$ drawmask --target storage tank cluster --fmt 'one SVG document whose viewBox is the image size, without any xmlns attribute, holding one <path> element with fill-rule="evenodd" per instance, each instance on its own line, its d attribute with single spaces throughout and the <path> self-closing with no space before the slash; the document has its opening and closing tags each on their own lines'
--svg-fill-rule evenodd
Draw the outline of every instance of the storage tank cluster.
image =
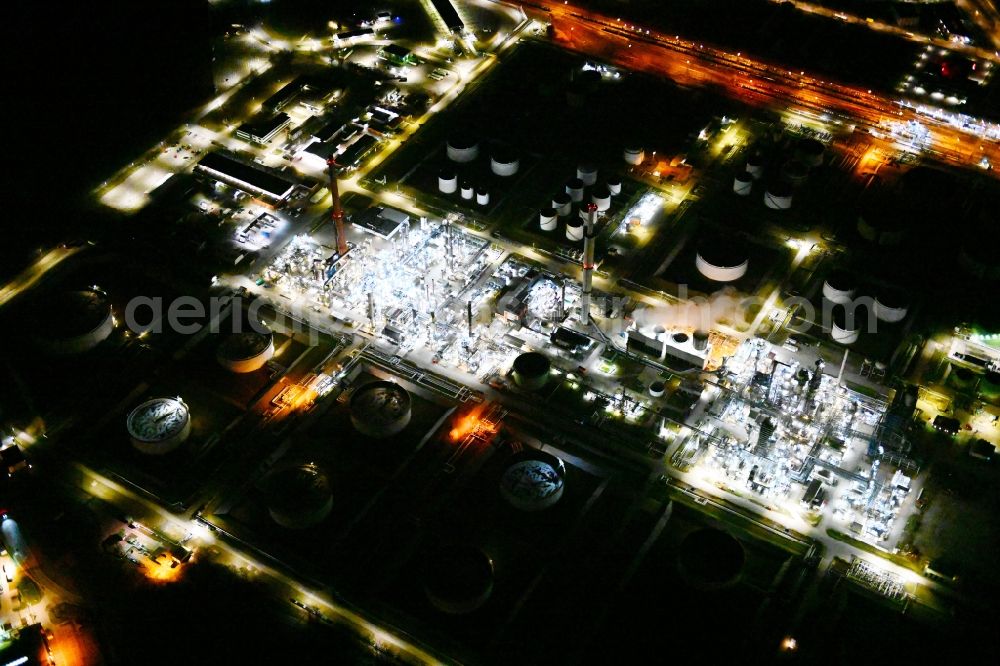
<svg viewBox="0 0 1000 666">
<path fill-rule="evenodd" d="M 133 447 L 140 452 L 149 455 L 163 455 L 175 450 L 189 438 L 191 426 L 190 415 L 187 405 L 179 398 L 153 398 L 140 404 L 129 413 L 126 420 L 126 426 Z"/>
<path fill-rule="evenodd" d="M 274 356 L 273 334 L 269 331 L 262 331 L 250 330 L 228 336 L 218 347 L 216 357 L 221 366 L 234 373 L 248 373 L 256 371 L 265 365 Z"/>
<path fill-rule="evenodd" d="M 495 573 L 492 559 L 481 549 L 469 543 L 445 543 L 428 551 L 423 564 L 422 579 L 425 596 L 434 608 L 447 614 L 456 615 L 471 613 L 487 602 L 493 590 Z"/>
<path fill-rule="evenodd" d="M 265 491 L 267 507 L 270 515 L 277 524 L 288 529 L 303 529 L 317 525 L 330 514 L 333 504 L 333 497 L 327 475 L 313 462 L 289 467 L 274 472 L 265 480 Z"/>
<path fill-rule="evenodd" d="M 540 450 L 524 449 L 509 460 L 500 480 L 500 494 L 513 507 L 521 511 L 534 512 L 549 508 L 555 505 L 563 495 L 566 470 L 563 461 L 556 456 Z"/>
<path fill-rule="evenodd" d="M 705 239 L 699 246 L 696 255 L 696 267 L 700 274 L 709 279 L 718 282 L 731 282 L 742 278 L 748 270 L 749 260 L 748 254 L 740 246 L 721 237 Z"/>
<path fill-rule="evenodd" d="M 89 289 L 62 291 L 52 295 L 46 295 L 44 302 L 35 303 L 37 325 L 39 334 L 37 339 L 46 351 L 56 354 L 77 354 L 91 350 L 109 337 L 114 328 L 114 323 L 110 300 L 105 292 L 95 288 Z"/>
<path fill-rule="evenodd" d="M 401 386 L 393 382 L 384 380 L 376 380 L 356 388 L 350 400 L 351 421 L 355 428 L 362 434 L 375 438 L 383 438 L 392 436 L 404 430 L 411 420 L 412 410 L 412 402 L 409 393 Z"/>
<path fill-rule="evenodd" d="M 515 384 L 524 389 L 531 391 L 543 388 L 548 381 L 551 369 L 551 363 L 548 357 L 538 352 L 525 352 L 516 357 L 512 367 Z"/>
</svg>

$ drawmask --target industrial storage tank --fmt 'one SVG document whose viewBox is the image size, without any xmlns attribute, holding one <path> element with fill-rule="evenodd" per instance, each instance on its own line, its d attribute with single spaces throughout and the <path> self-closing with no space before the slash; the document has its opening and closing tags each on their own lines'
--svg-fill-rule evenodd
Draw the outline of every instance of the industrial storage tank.
<svg viewBox="0 0 1000 666">
<path fill-rule="evenodd" d="M 539 215 L 539 221 L 541 230 L 546 231 L 552 231 L 556 229 L 558 218 L 556 210 L 553 208 L 545 208 L 540 210 Z"/>
<path fill-rule="evenodd" d="M 457 133 L 448 139 L 446 149 L 448 158 L 454 162 L 463 163 L 467 163 L 475 160 L 479 155 L 479 145 L 475 138 L 471 135 L 466 133 Z"/>
<path fill-rule="evenodd" d="M 762 156 L 758 155 L 754 155 L 749 158 L 746 165 L 746 170 L 755 180 L 762 178 L 764 171 L 764 161 Z"/>
<path fill-rule="evenodd" d="M 862 206 L 858 216 L 856 228 L 862 238 L 878 245 L 887 246 L 894 246 L 900 244 L 905 237 L 906 231 L 901 202 L 893 200 L 880 199 L 869 202 Z"/>
<path fill-rule="evenodd" d="M 605 183 L 611 195 L 617 195 L 621 193 L 622 187 L 622 182 L 620 178 L 616 176 L 611 176 L 606 179 Z"/>
<path fill-rule="evenodd" d="M 490 201 L 490 195 L 488 190 L 484 187 L 476 188 L 476 204 L 483 206 L 488 205 Z"/>
<path fill-rule="evenodd" d="M 45 295 L 44 302 L 35 303 L 35 317 L 39 342 L 46 351 L 57 354 L 76 354 L 91 350 L 110 336 L 114 326 L 110 300 L 105 292 L 95 288 L 65 291 Z"/>
<path fill-rule="evenodd" d="M 591 193 L 591 200 L 597 207 L 598 211 L 603 212 L 610 209 L 611 201 L 611 194 L 608 188 L 602 185 L 594 187 Z"/>
<path fill-rule="evenodd" d="M 692 344 L 695 349 L 699 351 L 705 351 L 708 347 L 709 339 L 710 337 L 708 332 L 703 330 L 696 330 L 692 335 Z"/>
<path fill-rule="evenodd" d="M 572 178 L 567 181 L 565 188 L 565 191 L 570 197 L 573 202 L 582 202 L 584 191 L 584 182 L 579 178 Z"/>
<path fill-rule="evenodd" d="M 446 613 L 455 615 L 469 613 L 481 607 L 489 598 L 492 592 L 494 583 L 494 571 L 493 562 L 483 550 L 470 544 L 445 543 L 429 551 L 424 561 L 422 576 L 424 592 L 429 602 L 437 609 Z"/>
<path fill-rule="evenodd" d="M 571 214 L 572 204 L 572 199 L 570 195 L 564 192 L 565 193 L 557 193 L 552 199 L 552 207 L 556 209 L 557 214 L 561 217 Z"/>
<path fill-rule="evenodd" d="M 809 167 L 813 168 L 822 164 L 825 147 L 821 141 L 810 138 L 805 138 L 799 141 L 796 151 L 797 158 Z"/>
<path fill-rule="evenodd" d="M 514 380 L 517 386 L 527 390 L 537 390 L 545 386 L 549 379 L 551 368 L 551 363 L 548 357 L 538 352 L 525 352 L 516 357 L 512 367 Z"/>
<path fill-rule="evenodd" d="M 556 504 L 563 495 L 566 470 L 563 461 L 554 455 L 536 449 L 525 449 L 510 458 L 500 480 L 500 492 L 502 497 L 513 507 L 519 510 L 531 512 L 546 509 Z"/>
<path fill-rule="evenodd" d="M 651 382 L 648 388 L 649 394 L 653 397 L 661 397 L 665 394 L 666 386 L 664 382 L 660 380 L 656 380 Z"/>
<path fill-rule="evenodd" d="M 807 181 L 809 173 L 809 167 L 804 163 L 798 160 L 788 160 L 782 167 L 781 172 L 781 176 L 785 181 L 794 186 L 799 186 Z"/>
<path fill-rule="evenodd" d="M 835 341 L 842 344 L 848 345 L 852 344 L 858 340 L 862 323 L 864 316 L 858 316 L 859 313 L 852 312 L 853 317 L 848 317 L 848 311 L 844 305 L 835 305 L 831 311 L 832 318 L 831 325 L 831 338 Z"/>
<path fill-rule="evenodd" d="M 670 335 L 672 343 L 676 345 L 681 345 L 685 344 L 689 341 L 689 337 L 686 333 L 682 332 L 677 332 Z"/>
<path fill-rule="evenodd" d="M 754 178 L 748 171 L 743 171 L 735 176 L 733 190 L 737 195 L 746 196 L 751 194 Z"/>
<path fill-rule="evenodd" d="M 832 303 L 841 304 L 849 303 L 854 297 L 856 293 L 856 282 L 853 275 L 846 271 L 837 269 L 831 272 L 826 278 L 823 285 L 823 296 Z"/>
<path fill-rule="evenodd" d="M 384 380 L 376 380 L 358 387 L 350 398 L 351 421 L 355 428 L 361 433 L 370 437 L 381 438 L 392 436 L 402 431 L 410 423 L 412 406 L 410 395 L 403 387 L 393 382 Z"/>
<path fill-rule="evenodd" d="M 460 186 L 460 195 L 462 199 L 467 200 L 472 200 L 474 197 L 474 188 L 471 182 L 463 180 Z"/>
<path fill-rule="evenodd" d="M 782 181 L 778 181 L 772 183 L 768 186 L 764 196 L 764 203 L 769 208 L 779 210 L 786 210 L 791 208 L 793 191 L 791 185 Z"/>
<path fill-rule="evenodd" d="M 582 220 L 577 217 L 572 217 L 566 221 L 566 239 L 574 241 L 579 241 L 583 239 L 584 231 L 584 225 Z"/>
<path fill-rule="evenodd" d="M 451 194 L 457 191 L 458 187 L 458 179 L 457 174 L 455 171 L 448 169 L 440 169 L 438 176 L 438 187 L 440 192 L 447 194 Z"/>
<path fill-rule="evenodd" d="M 133 409 L 127 417 L 126 425 L 133 446 L 142 453 L 153 455 L 163 455 L 176 449 L 188 439 L 191 427 L 188 406 L 179 398 L 153 398 L 142 403 Z"/>
<path fill-rule="evenodd" d="M 737 244 L 721 237 L 706 239 L 699 245 L 696 256 L 696 267 L 703 276 L 711 280 L 719 282 L 729 282 L 740 279 L 745 275 L 748 268 L 749 258 L 745 250 Z"/>
<path fill-rule="evenodd" d="M 333 498 L 328 477 L 314 462 L 289 467 L 273 472 L 265 481 L 265 495 L 269 514 L 276 523 L 288 529 L 302 529 L 314 526 L 323 521 L 332 510 Z"/>
<path fill-rule="evenodd" d="M 584 185 L 589 186 L 594 185 L 596 182 L 598 171 L 595 165 L 587 163 L 582 163 L 577 168 L 576 173 L 576 177 L 582 181 Z"/>
<path fill-rule="evenodd" d="M 897 289 L 883 288 L 877 291 L 874 301 L 874 313 L 879 320 L 890 323 L 895 323 L 901 321 L 906 317 L 910 303 L 908 296 L 903 292 Z"/>
<path fill-rule="evenodd" d="M 226 369 L 235 373 L 246 373 L 253 372 L 261 368 L 273 357 L 274 351 L 273 334 L 269 331 L 248 330 L 243 332 L 230 335 L 219 345 L 216 355 L 217 361 Z"/>
<path fill-rule="evenodd" d="M 505 149 L 496 149 L 491 156 L 491 169 L 494 174 L 503 177 L 508 177 L 516 174 L 519 169 L 519 159 L 512 151 Z"/>
<path fill-rule="evenodd" d="M 623 158 L 626 163 L 635 166 L 641 164 L 644 160 L 645 156 L 643 147 L 631 146 L 633 147 L 626 147 L 623 152 Z"/>
</svg>

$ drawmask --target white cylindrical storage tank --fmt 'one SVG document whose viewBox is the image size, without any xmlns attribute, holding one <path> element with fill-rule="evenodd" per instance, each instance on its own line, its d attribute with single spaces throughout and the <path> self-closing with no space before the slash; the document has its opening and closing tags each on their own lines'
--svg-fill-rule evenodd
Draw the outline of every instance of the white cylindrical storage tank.
<svg viewBox="0 0 1000 666">
<path fill-rule="evenodd" d="M 491 169 L 494 174 L 503 177 L 507 177 L 515 175 L 519 169 L 519 159 L 513 152 L 505 149 L 496 149 L 491 156 Z"/>
<path fill-rule="evenodd" d="M 278 524 L 288 529 L 303 529 L 317 525 L 327 517 L 332 509 L 333 497 L 327 476 L 314 462 L 290 467 L 273 472 L 265 482 L 266 502 L 270 516 Z"/>
<path fill-rule="evenodd" d="M 744 171 L 735 176 L 733 190 L 737 195 L 746 196 L 751 194 L 754 178 L 748 171 Z"/>
<path fill-rule="evenodd" d="M 764 203 L 769 208 L 777 210 L 785 210 L 790 209 L 792 202 L 792 187 L 788 183 L 782 182 L 776 182 L 769 185 L 766 190 L 764 197 Z"/>
<path fill-rule="evenodd" d="M 114 323 L 110 301 L 106 293 L 97 289 L 84 289 L 59 292 L 55 294 L 46 294 L 33 304 L 35 313 L 36 339 L 46 351 L 56 354 L 75 354 L 89 351 L 109 337 L 114 327 Z"/>
<path fill-rule="evenodd" d="M 622 183 L 621 179 L 616 176 L 613 176 L 606 179 L 606 185 L 609 191 L 612 196 L 620 194 L 622 189 Z"/>
<path fill-rule="evenodd" d="M 703 330 L 695 330 L 692 336 L 692 344 L 695 349 L 699 351 L 704 351 L 708 348 L 709 338 L 710 337 L 708 332 Z"/>
<path fill-rule="evenodd" d="M 176 449 L 189 437 L 191 425 L 188 407 L 180 398 L 155 398 L 146 401 L 136 407 L 129 413 L 126 423 L 132 446 L 141 452 L 150 455 L 163 455 Z"/>
<path fill-rule="evenodd" d="M 587 186 L 594 185 L 596 182 L 598 171 L 595 165 L 584 163 L 578 166 L 576 172 L 576 177 L 582 181 Z"/>
<path fill-rule="evenodd" d="M 411 417 L 411 399 L 409 393 L 401 386 L 393 382 L 382 380 L 377 380 L 365 384 L 355 390 L 350 400 L 351 421 L 355 428 L 361 433 L 370 437 L 381 438 L 392 436 L 402 431 L 409 424 Z"/>
<path fill-rule="evenodd" d="M 650 383 L 648 390 L 649 394 L 653 397 L 661 397 L 665 394 L 666 386 L 664 382 L 660 380 L 657 380 Z"/>
<path fill-rule="evenodd" d="M 565 191 L 570 197 L 573 202 L 582 202 L 584 191 L 584 181 L 578 177 L 576 178 L 572 178 L 568 180 L 565 187 Z"/>
<path fill-rule="evenodd" d="M 552 199 L 552 206 L 556 211 L 558 216 L 562 217 L 570 214 L 572 209 L 572 199 L 569 193 L 557 193 Z"/>
<path fill-rule="evenodd" d="M 823 296 L 832 303 L 839 304 L 845 304 L 850 302 L 854 298 L 856 291 L 856 282 L 853 277 L 849 272 L 841 270 L 833 270 L 826 278 L 823 285 Z"/>
<path fill-rule="evenodd" d="M 222 342 L 217 351 L 217 361 L 226 369 L 235 373 L 248 373 L 256 371 L 262 367 L 272 358 L 274 353 L 273 334 L 269 331 L 261 331 L 251 330 L 231 335 Z"/>
<path fill-rule="evenodd" d="M 705 277 L 716 282 L 729 282 L 740 279 L 746 274 L 748 267 L 748 255 L 741 247 L 722 238 L 704 240 L 699 246 L 696 255 L 696 269 Z"/>
<path fill-rule="evenodd" d="M 593 188 L 591 195 L 591 200 L 597 207 L 597 211 L 604 212 L 610 209 L 611 201 L 611 194 L 606 186 L 598 186 Z"/>
<path fill-rule="evenodd" d="M 749 158 L 746 165 L 746 170 L 755 180 L 761 178 L 764 172 L 764 165 L 763 158 L 757 154 Z"/>
<path fill-rule="evenodd" d="M 558 217 L 555 208 L 547 208 L 541 210 L 539 214 L 539 221 L 541 230 L 546 231 L 552 231 L 556 229 Z"/>
<path fill-rule="evenodd" d="M 527 390 L 537 390 L 543 388 L 548 381 L 550 375 L 551 363 L 547 356 L 537 352 L 525 352 L 516 357 L 512 365 L 513 377 L 517 386 Z"/>
<path fill-rule="evenodd" d="M 490 201 L 489 191 L 485 188 L 479 187 L 476 191 L 476 204 L 483 206 L 488 205 Z"/>
<path fill-rule="evenodd" d="M 578 241 L 583 239 L 584 229 L 583 221 L 577 217 L 570 217 L 566 223 L 566 238 L 573 241 Z"/>
<path fill-rule="evenodd" d="M 450 194 L 455 193 L 458 188 L 458 178 L 455 171 L 448 169 L 443 169 L 439 171 L 438 178 L 438 185 L 440 193 Z"/>
<path fill-rule="evenodd" d="M 874 305 L 874 312 L 877 318 L 881 321 L 891 323 L 895 323 L 903 320 L 907 316 L 909 305 L 909 300 L 905 294 L 900 291 L 893 289 L 881 289 L 875 294 Z"/>
<path fill-rule="evenodd" d="M 500 481 L 500 491 L 503 498 L 513 507 L 521 511 L 532 512 L 546 509 L 556 504 L 563 495 L 566 470 L 563 461 L 555 456 L 541 450 L 525 449 L 511 457 Z"/>
<path fill-rule="evenodd" d="M 626 163 L 635 166 L 641 164 L 645 157 L 643 147 L 625 147 L 623 154 L 623 158 Z"/>
<path fill-rule="evenodd" d="M 460 133 L 448 139 L 446 149 L 448 158 L 453 161 L 459 163 L 466 163 L 474 161 L 479 156 L 479 144 L 471 135 Z"/>
<path fill-rule="evenodd" d="M 852 344 L 858 340 L 860 334 L 861 320 L 866 317 L 858 316 L 856 312 L 851 318 L 848 317 L 846 308 L 842 305 L 837 305 L 832 309 L 831 338 L 836 342 L 846 345 Z"/>
<path fill-rule="evenodd" d="M 806 182 L 808 178 L 809 170 L 808 166 L 804 163 L 798 160 L 789 160 L 782 166 L 781 175 L 785 181 L 794 186 L 798 186 Z"/>
<path fill-rule="evenodd" d="M 474 197 L 474 188 L 472 184 L 466 181 L 461 182 L 460 195 L 463 200 L 472 200 Z"/>
</svg>

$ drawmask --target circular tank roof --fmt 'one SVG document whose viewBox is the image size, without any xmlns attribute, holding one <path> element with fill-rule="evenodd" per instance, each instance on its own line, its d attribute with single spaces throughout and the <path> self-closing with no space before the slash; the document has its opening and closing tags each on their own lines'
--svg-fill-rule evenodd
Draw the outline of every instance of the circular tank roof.
<svg viewBox="0 0 1000 666">
<path fill-rule="evenodd" d="M 542 451 L 534 450 L 525 450 L 511 458 L 500 480 L 501 494 L 516 508 L 527 511 L 533 511 L 546 508 L 556 503 L 562 495 L 564 489 L 565 469 L 564 463 L 557 457 Z"/>
<path fill-rule="evenodd" d="M 584 186 L 582 179 L 576 177 L 572 177 L 567 181 L 566 186 L 572 189 L 582 189 Z"/>
<path fill-rule="evenodd" d="M 332 493 L 327 475 L 314 463 L 308 463 L 285 468 L 274 472 L 266 480 L 267 505 L 270 509 L 290 516 L 313 513 L 321 510 L 330 501 Z"/>
<path fill-rule="evenodd" d="M 816 139 L 810 138 L 802 138 L 798 144 L 798 148 L 803 154 L 815 156 L 824 152 L 825 148 L 822 142 Z"/>
<path fill-rule="evenodd" d="M 856 288 L 856 281 L 853 275 L 849 272 L 842 269 L 835 269 L 828 274 L 825 280 L 831 287 L 840 291 L 849 291 Z"/>
<path fill-rule="evenodd" d="M 566 225 L 569 227 L 577 228 L 583 226 L 583 222 L 580 218 L 576 217 L 575 218 L 571 218 L 567 220 Z"/>
<path fill-rule="evenodd" d="M 610 191 L 606 185 L 602 184 L 598 184 L 593 188 L 591 193 L 593 197 L 598 198 L 609 198 L 611 195 Z"/>
<path fill-rule="evenodd" d="M 746 171 L 742 171 L 736 175 L 735 180 L 742 183 L 750 183 L 754 181 L 753 175 Z"/>
<path fill-rule="evenodd" d="M 45 336 L 52 338 L 71 338 L 89 333 L 100 326 L 110 315 L 110 301 L 105 293 L 94 289 L 61 291 L 47 294 L 35 304 L 35 317 Z"/>
<path fill-rule="evenodd" d="M 244 331 L 244 332 L 230 335 L 221 343 L 219 352 L 222 357 L 234 361 L 250 359 L 255 357 L 269 347 L 272 343 L 273 336 L 271 332 Z"/>
<path fill-rule="evenodd" d="M 664 382 L 660 380 L 656 380 L 651 383 L 649 387 L 651 391 L 661 393 L 665 391 L 666 386 Z"/>
<path fill-rule="evenodd" d="M 459 149 L 468 149 L 476 146 L 478 142 L 475 137 L 471 133 L 463 132 L 457 132 L 449 137 L 448 144 L 454 148 Z"/>
<path fill-rule="evenodd" d="M 890 287 L 884 287 L 877 290 L 875 298 L 878 302 L 884 306 L 892 308 L 907 308 L 910 304 L 909 296 L 902 290 Z"/>
<path fill-rule="evenodd" d="M 494 569 L 492 561 L 481 549 L 470 544 L 444 544 L 429 551 L 425 559 L 423 570 L 423 581 L 425 592 L 432 603 L 440 610 L 451 613 L 464 613 L 473 611 L 484 603 L 492 590 L 494 578 Z"/>
<path fill-rule="evenodd" d="M 382 380 L 378 380 L 366 384 L 356 389 L 351 398 L 350 405 L 352 415 L 367 422 L 376 427 L 389 425 L 396 422 L 410 412 L 411 406 L 411 399 L 409 394 L 404 388 L 393 382 Z"/>
<path fill-rule="evenodd" d="M 137 406 L 128 414 L 126 426 L 130 435 L 136 441 L 152 443 L 168 440 L 180 434 L 188 424 L 190 416 L 187 406 L 180 400 L 176 398 L 153 398 Z"/>
<path fill-rule="evenodd" d="M 671 337 L 674 342 L 680 344 L 686 343 L 689 339 L 689 337 L 686 333 L 678 332 L 679 333 L 674 333 Z"/>
<path fill-rule="evenodd" d="M 788 175 L 794 177 L 805 177 L 808 173 L 808 167 L 802 162 L 793 158 L 783 165 L 783 171 Z"/>
<path fill-rule="evenodd" d="M 552 198 L 553 202 L 555 202 L 560 205 L 563 205 L 571 203 L 571 199 L 570 195 L 564 192 L 555 194 Z"/>
<path fill-rule="evenodd" d="M 607 186 L 614 186 L 621 185 L 622 181 L 620 177 L 614 176 L 608 176 L 605 181 Z"/>
<path fill-rule="evenodd" d="M 556 209 L 551 207 L 547 208 L 543 208 L 540 210 L 540 214 L 547 217 L 556 217 L 557 213 Z"/>
<path fill-rule="evenodd" d="M 760 155 L 753 155 L 748 158 L 747 164 L 751 166 L 763 166 L 763 157 Z"/>
<path fill-rule="evenodd" d="M 793 189 L 788 183 L 777 181 L 770 184 L 767 189 L 768 193 L 776 197 L 787 197 L 793 195 Z"/>
<path fill-rule="evenodd" d="M 867 314 L 859 308 L 854 314 L 853 319 L 848 325 L 847 308 L 841 304 L 835 304 L 831 309 L 831 313 L 834 324 L 839 328 L 845 331 L 858 331 Z"/>
<path fill-rule="evenodd" d="M 505 147 L 498 147 L 492 151 L 491 159 L 500 164 L 512 164 L 518 161 L 518 155 L 512 150 Z"/>
<path fill-rule="evenodd" d="M 480 187 L 476 188 L 476 193 L 480 195 L 484 195 L 488 194 L 488 189 L 485 187 Z"/>
<path fill-rule="evenodd" d="M 686 535 L 680 545 L 678 556 L 678 562 L 685 577 L 695 586 L 715 588 L 727 586 L 737 582 L 745 562 L 745 552 L 739 541 L 725 531 L 712 528 L 695 529 Z"/>
<path fill-rule="evenodd" d="M 548 357 L 538 352 L 527 352 L 521 354 L 514 360 L 513 367 L 514 372 L 523 376 L 539 376 L 548 374 L 551 368 L 551 363 Z"/>
<path fill-rule="evenodd" d="M 704 239 L 698 246 L 697 252 L 705 261 L 714 266 L 725 268 L 732 268 L 740 266 L 748 261 L 748 256 L 744 248 L 729 239 L 719 236 L 713 236 Z"/>
<path fill-rule="evenodd" d="M 457 177 L 457 174 L 454 170 L 446 168 L 439 169 L 439 177 L 446 180 L 451 180 Z"/>
</svg>

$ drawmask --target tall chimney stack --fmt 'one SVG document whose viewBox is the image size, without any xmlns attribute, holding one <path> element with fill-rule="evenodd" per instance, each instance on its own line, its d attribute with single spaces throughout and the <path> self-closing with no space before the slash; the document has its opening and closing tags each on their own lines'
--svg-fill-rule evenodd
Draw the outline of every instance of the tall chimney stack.
<svg viewBox="0 0 1000 666">
<path fill-rule="evenodd" d="M 332 155 L 328 158 L 327 163 L 329 170 L 329 187 L 332 198 L 332 206 L 331 217 L 335 226 L 338 253 L 342 258 L 349 252 L 344 225 L 344 214 L 341 203 L 336 171 L 337 165 Z"/>
<path fill-rule="evenodd" d="M 595 231 L 597 212 L 597 207 L 595 203 L 589 203 L 585 206 L 586 216 L 584 235 L 583 273 L 580 322 L 587 327 L 590 323 L 590 313 L 592 282 L 592 276 L 594 267 L 595 241 Z"/>
</svg>

